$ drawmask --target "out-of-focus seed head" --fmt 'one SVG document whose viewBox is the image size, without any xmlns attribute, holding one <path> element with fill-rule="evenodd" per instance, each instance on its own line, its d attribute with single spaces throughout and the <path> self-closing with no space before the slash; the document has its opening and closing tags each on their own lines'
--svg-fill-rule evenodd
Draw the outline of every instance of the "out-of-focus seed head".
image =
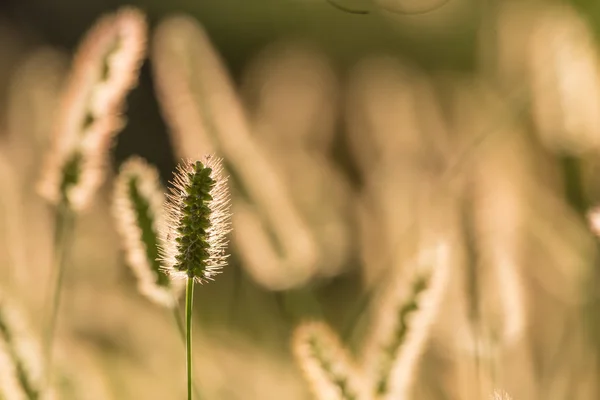
<svg viewBox="0 0 600 400">
<path fill-rule="evenodd" d="M 123 246 L 128 264 L 132 269 L 138 281 L 138 287 L 141 293 L 155 303 L 169 307 L 174 305 L 176 298 L 176 294 L 173 290 L 177 288 L 160 268 L 158 257 L 159 248 L 161 244 L 160 232 L 164 230 L 165 224 L 165 217 L 163 208 L 164 198 L 164 189 L 160 183 L 158 171 L 144 160 L 137 157 L 132 157 L 121 166 L 115 186 L 113 201 L 113 214 L 117 229 L 123 241 Z"/>
<path fill-rule="evenodd" d="M 93 195 L 104 179 L 107 157 L 113 138 L 124 125 L 124 120 L 120 115 L 127 92 L 136 84 L 140 65 L 145 53 L 147 28 L 143 14 L 134 8 L 125 8 L 116 13 L 105 16 L 91 29 L 82 42 L 77 53 L 61 104 L 57 123 L 54 128 L 53 144 L 47 155 L 38 190 L 43 197 L 54 205 L 65 203 L 74 210 L 83 210 L 90 202 Z"/>
<path fill-rule="evenodd" d="M 369 398 L 368 393 L 368 388 L 362 376 L 337 337 L 325 323 L 312 321 L 304 323 L 297 327 L 294 333 L 292 344 L 294 355 L 316 399 L 325 400 L 357 400 Z"/>
</svg>

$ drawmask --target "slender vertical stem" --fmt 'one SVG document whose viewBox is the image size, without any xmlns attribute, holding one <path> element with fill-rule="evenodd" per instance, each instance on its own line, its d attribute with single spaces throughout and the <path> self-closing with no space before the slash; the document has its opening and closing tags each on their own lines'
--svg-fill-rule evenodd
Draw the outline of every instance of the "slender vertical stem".
<svg viewBox="0 0 600 400">
<path fill-rule="evenodd" d="M 187 380 L 187 388 L 188 400 L 192 400 L 192 328 L 192 313 L 193 301 L 194 279 L 189 277 L 187 278 L 186 295 L 186 358 Z"/>
<path fill-rule="evenodd" d="M 178 310 L 178 306 L 173 306 L 171 309 L 179 335 L 185 347 L 186 344 L 186 328 L 184 323 Z M 201 399 L 202 397 L 198 388 L 194 380 L 193 384 L 192 382 L 194 395 L 197 400 Z"/>
<path fill-rule="evenodd" d="M 66 204 L 63 204 L 56 209 L 56 219 L 54 237 L 54 256 L 52 268 L 51 285 L 49 296 L 51 296 L 49 313 L 45 331 L 44 344 L 45 384 L 49 384 L 51 379 L 52 359 L 52 352 L 62 289 L 65 270 L 65 264 L 67 256 L 71 243 L 75 217 L 72 212 Z"/>
<path fill-rule="evenodd" d="M 186 328 L 176 308 L 173 309 L 173 314 L 176 320 L 176 322 L 177 328 L 180 334 L 180 336 L 184 345 L 186 345 Z M 202 397 L 194 378 L 193 378 L 192 382 L 193 390 L 196 400 L 200 400 Z"/>
</svg>

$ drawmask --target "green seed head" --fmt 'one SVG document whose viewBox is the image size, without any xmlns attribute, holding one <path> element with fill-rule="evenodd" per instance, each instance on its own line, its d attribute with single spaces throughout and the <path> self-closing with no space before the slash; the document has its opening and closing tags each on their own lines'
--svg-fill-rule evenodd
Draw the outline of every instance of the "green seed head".
<svg viewBox="0 0 600 400">
<path fill-rule="evenodd" d="M 226 237 L 230 230 L 229 199 L 227 193 L 226 179 L 222 175 L 221 160 L 208 156 L 204 162 L 187 160 L 179 166 L 173 185 L 168 196 L 167 213 L 168 222 L 160 258 L 164 268 L 171 276 L 194 279 L 200 283 L 213 278 L 226 264 Z"/>
</svg>

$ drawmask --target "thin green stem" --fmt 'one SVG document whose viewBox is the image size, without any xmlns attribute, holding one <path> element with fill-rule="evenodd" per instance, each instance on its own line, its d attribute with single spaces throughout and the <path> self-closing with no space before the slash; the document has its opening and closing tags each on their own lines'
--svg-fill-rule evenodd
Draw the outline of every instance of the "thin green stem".
<svg viewBox="0 0 600 400">
<path fill-rule="evenodd" d="M 64 278 L 66 261 L 72 238 L 75 216 L 67 204 L 61 204 L 56 211 L 56 219 L 54 237 L 54 256 L 51 281 L 52 285 L 49 292 L 49 296 L 51 296 L 49 313 L 45 331 L 44 344 L 45 384 L 49 384 L 51 379 L 52 361 L 52 352 L 62 289 Z"/>
<path fill-rule="evenodd" d="M 179 312 L 178 313 L 178 308 L 179 307 L 175 306 L 171 308 L 173 313 L 172 314 L 174 318 L 177 329 L 180 337 L 184 345 L 186 345 L 186 328 L 184 323 Z M 202 397 L 194 379 L 193 386 L 194 395 L 197 399 L 201 399 Z"/>
<path fill-rule="evenodd" d="M 193 385 L 192 376 L 192 318 L 193 298 L 194 282 L 193 278 L 187 277 L 186 296 L 186 359 L 187 381 L 187 388 L 188 400 L 192 400 L 192 389 Z"/>
</svg>

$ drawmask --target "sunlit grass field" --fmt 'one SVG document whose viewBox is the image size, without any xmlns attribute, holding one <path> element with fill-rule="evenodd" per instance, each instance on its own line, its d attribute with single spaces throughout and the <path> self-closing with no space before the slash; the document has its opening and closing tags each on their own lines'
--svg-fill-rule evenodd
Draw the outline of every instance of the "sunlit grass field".
<svg viewBox="0 0 600 400">
<path fill-rule="evenodd" d="M 473 71 L 426 67 L 415 60 L 385 51 L 360 57 L 342 67 L 333 53 L 307 37 L 283 37 L 255 53 L 235 78 L 210 32 L 195 15 L 179 13 L 151 19 L 142 7 L 126 6 L 98 16 L 71 54 L 48 45 L 24 45 L 19 35 L 0 25 L 0 80 L 7 83 L 0 105 L 0 400 L 106 400 L 110 399 L 281 400 L 594 400 L 600 398 L 600 320 L 598 252 L 600 221 L 600 48 L 587 16 L 566 3 L 506 2 L 486 8 L 476 35 Z M 451 1 L 422 9 L 398 0 L 336 1 L 327 7 L 352 19 L 379 13 L 409 32 L 438 32 L 461 16 L 461 6 Z M 172 171 L 135 146 L 122 162 L 115 152 L 125 127 L 139 119 L 162 120 L 169 147 L 135 133 L 141 150 L 154 146 L 178 167 Z M 130 112 L 130 97 L 144 95 L 156 104 L 156 116 Z M 153 90 L 139 91 L 140 74 L 149 73 Z"/>
</svg>

